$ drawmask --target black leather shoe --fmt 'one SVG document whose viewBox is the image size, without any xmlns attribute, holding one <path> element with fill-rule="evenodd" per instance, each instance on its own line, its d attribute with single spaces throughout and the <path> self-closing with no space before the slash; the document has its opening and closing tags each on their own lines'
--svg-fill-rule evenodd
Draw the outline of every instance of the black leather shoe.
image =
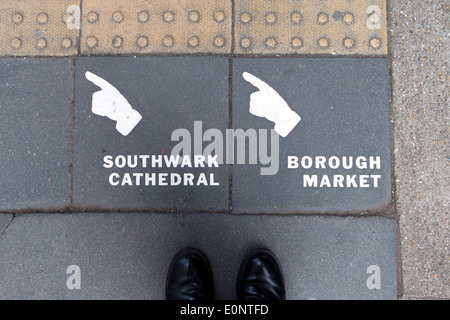
<svg viewBox="0 0 450 320">
<path fill-rule="evenodd" d="M 209 300 L 214 298 L 214 288 L 211 268 L 208 260 L 205 254 L 198 250 L 189 248 L 183 250 L 176 255 L 171 264 L 168 273 L 166 283 L 166 300 Z"/>
<path fill-rule="evenodd" d="M 240 300 L 285 300 L 285 291 L 284 282 L 280 266 L 274 254 L 267 249 L 255 249 L 242 262 L 239 273 L 237 283 L 237 298 Z"/>
</svg>

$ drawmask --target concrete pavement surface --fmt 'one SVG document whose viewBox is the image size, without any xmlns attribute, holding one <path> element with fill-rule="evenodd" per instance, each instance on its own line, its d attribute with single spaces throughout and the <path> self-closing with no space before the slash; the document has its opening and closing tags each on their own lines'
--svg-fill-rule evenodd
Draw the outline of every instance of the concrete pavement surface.
<svg viewBox="0 0 450 320">
<path fill-rule="evenodd" d="M 448 251 L 450 238 L 449 231 L 450 170 L 449 131 L 450 36 L 449 27 L 450 2 L 442 0 L 436 1 L 412 1 L 401 0 L 389 2 L 389 32 L 392 68 L 392 92 L 393 100 L 391 106 L 392 113 L 395 172 L 396 202 L 400 237 L 401 277 L 402 281 L 400 297 L 406 299 L 437 298 L 450 298 L 450 290 L 449 277 L 450 263 Z"/>
<path fill-rule="evenodd" d="M 198 9 L 193 1 L 181 9 L 170 7 L 176 2 L 158 3 L 148 2 L 149 8 L 132 7 L 121 10 L 124 0 L 115 0 L 106 8 L 94 0 L 55 0 L 56 5 L 49 9 L 38 0 L 21 3 L 5 0 L 0 7 L 0 73 L 0 273 L 0 299 L 162 299 L 167 267 L 176 251 L 186 246 L 199 247 L 207 253 L 216 271 L 218 298 L 233 299 L 236 270 L 243 255 L 254 246 L 266 246 L 276 253 L 283 265 L 288 299 L 450 299 L 449 220 L 449 88 L 450 0 L 366 0 L 345 5 L 334 0 L 320 5 L 305 0 L 306 7 L 280 0 L 267 2 L 244 0 L 237 7 L 232 0 L 205 1 Z M 77 61 L 90 67 L 105 57 L 90 57 L 97 54 L 120 56 L 113 59 L 135 60 L 137 73 L 144 79 L 146 70 L 155 67 L 149 61 L 170 61 L 172 54 L 194 74 L 199 71 L 187 56 L 197 55 L 199 67 L 207 60 L 224 60 L 220 69 L 214 68 L 200 87 L 217 86 L 213 97 L 195 87 L 196 81 L 188 81 L 186 94 L 199 106 L 213 104 L 222 111 L 196 109 L 196 114 L 185 117 L 169 108 L 184 106 L 183 93 L 157 80 L 153 84 L 156 94 L 167 95 L 176 102 L 166 105 L 155 100 L 158 109 L 190 124 L 200 116 L 226 127 L 247 116 L 261 128 L 274 127 L 266 119 L 254 117 L 248 113 L 237 119 L 232 88 L 237 85 L 234 62 L 247 59 L 257 65 L 267 55 L 277 63 L 286 57 L 298 67 L 307 59 L 315 59 L 318 65 L 307 72 L 327 78 L 326 59 L 337 63 L 355 59 L 369 65 L 375 60 L 384 66 L 390 65 L 391 85 L 376 72 L 363 79 L 358 70 L 353 71 L 361 84 L 374 80 L 374 86 L 390 86 L 378 90 L 383 101 L 390 99 L 390 142 L 392 168 L 382 167 L 383 178 L 391 179 L 392 187 L 383 179 L 383 195 L 373 208 L 360 209 L 361 200 L 353 195 L 330 217 L 325 206 L 336 194 L 333 190 L 323 198 L 320 187 L 302 204 L 292 195 L 295 185 L 284 192 L 295 212 L 278 212 L 278 205 L 265 196 L 271 208 L 247 216 L 251 208 L 233 212 L 233 173 L 237 174 L 249 201 L 255 201 L 266 191 L 259 182 L 260 193 L 245 185 L 247 171 L 230 170 L 230 186 L 225 172 L 220 177 L 226 181 L 220 204 L 204 190 L 188 187 L 152 207 L 155 199 L 144 194 L 150 189 L 128 187 L 127 192 L 114 194 L 99 160 L 111 150 L 118 155 L 122 150 L 147 149 L 165 152 L 164 139 L 153 145 L 142 140 L 148 127 L 156 139 L 167 133 L 156 126 L 169 122 L 157 115 L 153 127 L 147 121 L 153 117 L 149 110 L 141 111 L 145 118 L 127 138 L 120 136 L 109 119 L 90 113 L 90 98 L 97 88 L 82 77 L 85 71 Z M 388 116 L 375 116 L 373 123 L 365 111 L 360 115 L 369 133 L 377 122 L 379 134 L 369 134 L 365 148 L 372 150 L 381 136 L 383 156 L 388 153 Z M 330 129 L 338 139 L 329 147 L 356 153 L 357 143 L 345 143 L 347 136 L 357 141 L 361 133 L 345 122 L 345 114 L 340 114 L 341 123 Z M 123 66 L 117 73 L 110 67 L 105 67 L 118 89 L 131 88 L 136 84 Z M 147 92 L 134 86 L 135 93 L 126 95 L 134 108 L 146 107 Z M 320 130 L 318 118 L 335 119 L 322 111 L 309 119 L 302 113 L 302 122 Z M 338 93 L 329 97 L 323 89 L 321 95 L 325 103 L 344 100 Z M 174 63 L 160 63 L 159 68 L 165 67 L 176 79 L 177 69 Z M 363 86 L 355 95 L 364 102 L 368 89 Z M 320 134 L 314 134 L 306 144 L 321 143 Z M 207 198 L 208 208 L 204 210 L 195 199 Z M 335 79 L 345 79 L 345 69 L 334 74 Z M 358 121 L 357 107 L 346 111 Z M 305 209 L 314 202 L 322 203 L 311 212 Z M 294 67 L 279 73 L 290 76 Z M 148 61 L 146 67 L 139 68 L 139 61 Z M 297 147 L 302 144 L 301 136 L 292 146 Z M 336 182 L 321 180 L 325 187 Z M 345 212 L 355 206 L 359 212 Z M 128 194 L 133 203 L 127 208 Z M 148 28 L 155 20 L 156 28 Z"/>
</svg>

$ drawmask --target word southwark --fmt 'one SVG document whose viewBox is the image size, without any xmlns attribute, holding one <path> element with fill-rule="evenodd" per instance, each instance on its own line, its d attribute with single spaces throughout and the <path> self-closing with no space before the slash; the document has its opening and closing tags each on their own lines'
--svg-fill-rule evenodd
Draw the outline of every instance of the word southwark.
<svg viewBox="0 0 450 320">
<path fill-rule="evenodd" d="M 212 156 L 194 155 L 193 162 L 190 156 L 185 156 L 181 157 L 178 155 L 126 155 L 128 156 L 120 155 L 114 157 L 110 155 L 104 156 L 104 162 L 103 167 L 108 169 L 113 168 L 135 168 L 139 167 L 144 168 L 178 168 L 176 167 L 185 168 L 190 168 L 194 167 L 196 168 L 208 166 L 209 168 L 214 167 L 219 167 L 219 164 L 217 160 L 218 155 Z"/>
<path fill-rule="evenodd" d="M 181 185 L 188 186 L 217 186 L 220 184 L 215 181 L 215 177 L 213 173 L 208 174 L 204 173 L 191 173 L 145 172 L 123 173 L 121 174 L 114 172 L 109 175 L 109 183 L 113 186 L 177 186 Z M 193 160 L 188 156 L 183 157 L 170 155 L 119 155 L 115 157 L 108 155 L 104 157 L 103 167 L 108 169 L 115 168 L 166 168 L 188 168 L 219 167 L 216 156 L 210 156 L 196 155 Z"/>
</svg>

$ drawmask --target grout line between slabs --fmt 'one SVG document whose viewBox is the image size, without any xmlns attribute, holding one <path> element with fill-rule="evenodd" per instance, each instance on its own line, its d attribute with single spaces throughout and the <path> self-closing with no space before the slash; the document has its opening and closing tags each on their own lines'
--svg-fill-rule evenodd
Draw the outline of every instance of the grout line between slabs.
<svg viewBox="0 0 450 320">
<path fill-rule="evenodd" d="M 71 117 L 71 133 L 70 142 L 71 160 L 70 169 L 71 179 L 70 200 L 70 204 L 69 208 L 72 210 L 74 201 L 73 202 L 74 186 L 74 160 L 75 138 L 75 97 L 76 87 L 75 83 L 76 77 L 76 59 L 74 56 L 72 59 L 72 67 L 73 77 L 72 75 L 73 82 L 72 97 L 70 113 Z"/>
<path fill-rule="evenodd" d="M 232 120 L 233 120 L 232 112 L 233 108 L 233 100 L 232 96 L 233 92 L 233 58 L 235 51 L 235 0 L 231 0 L 231 54 L 229 57 L 229 129 L 233 128 Z M 233 212 L 233 198 L 232 194 L 233 186 L 233 168 L 232 164 L 229 164 L 229 212 L 231 215 Z"/>
<path fill-rule="evenodd" d="M 233 94 L 232 90 L 233 82 L 233 59 L 231 56 L 229 59 L 229 114 L 229 124 L 227 128 L 232 129 L 233 125 L 232 123 L 233 115 L 232 117 L 233 103 L 232 94 Z M 233 179 L 233 166 L 231 163 L 228 165 L 229 171 L 229 213 L 233 213 L 232 193 Z M 230 146 L 226 146 L 227 149 Z"/>
</svg>

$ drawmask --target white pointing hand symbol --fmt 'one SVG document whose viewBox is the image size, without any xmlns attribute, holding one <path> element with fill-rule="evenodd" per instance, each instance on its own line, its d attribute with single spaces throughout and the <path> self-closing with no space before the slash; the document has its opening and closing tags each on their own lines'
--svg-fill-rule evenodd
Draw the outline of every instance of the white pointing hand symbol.
<svg viewBox="0 0 450 320">
<path fill-rule="evenodd" d="M 247 72 L 243 72 L 244 79 L 254 86 L 259 89 L 259 91 L 252 93 L 250 97 L 250 113 L 259 117 L 265 117 L 266 119 L 275 123 L 274 129 L 280 136 L 285 137 L 289 134 L 300 121 L 301 117 L 297 113 L 292 110 L 286 102 L 275 90 L 262 80 Z"/>
<path fill-rule="evenodd" d="M 127 136 L 141 120 L 142 116 L 135 110 L 131 106 L 123 95 L 113 86 L 110 83 L 96 75 L 88 71 L 85 75 L 87 79 L 102 89 L 94 93 L 92 99 L 92 113 L 102 116 L 105 116 L 112 120 L 116 121 L 116 128 L 122 135 Z"/>
</svg>

